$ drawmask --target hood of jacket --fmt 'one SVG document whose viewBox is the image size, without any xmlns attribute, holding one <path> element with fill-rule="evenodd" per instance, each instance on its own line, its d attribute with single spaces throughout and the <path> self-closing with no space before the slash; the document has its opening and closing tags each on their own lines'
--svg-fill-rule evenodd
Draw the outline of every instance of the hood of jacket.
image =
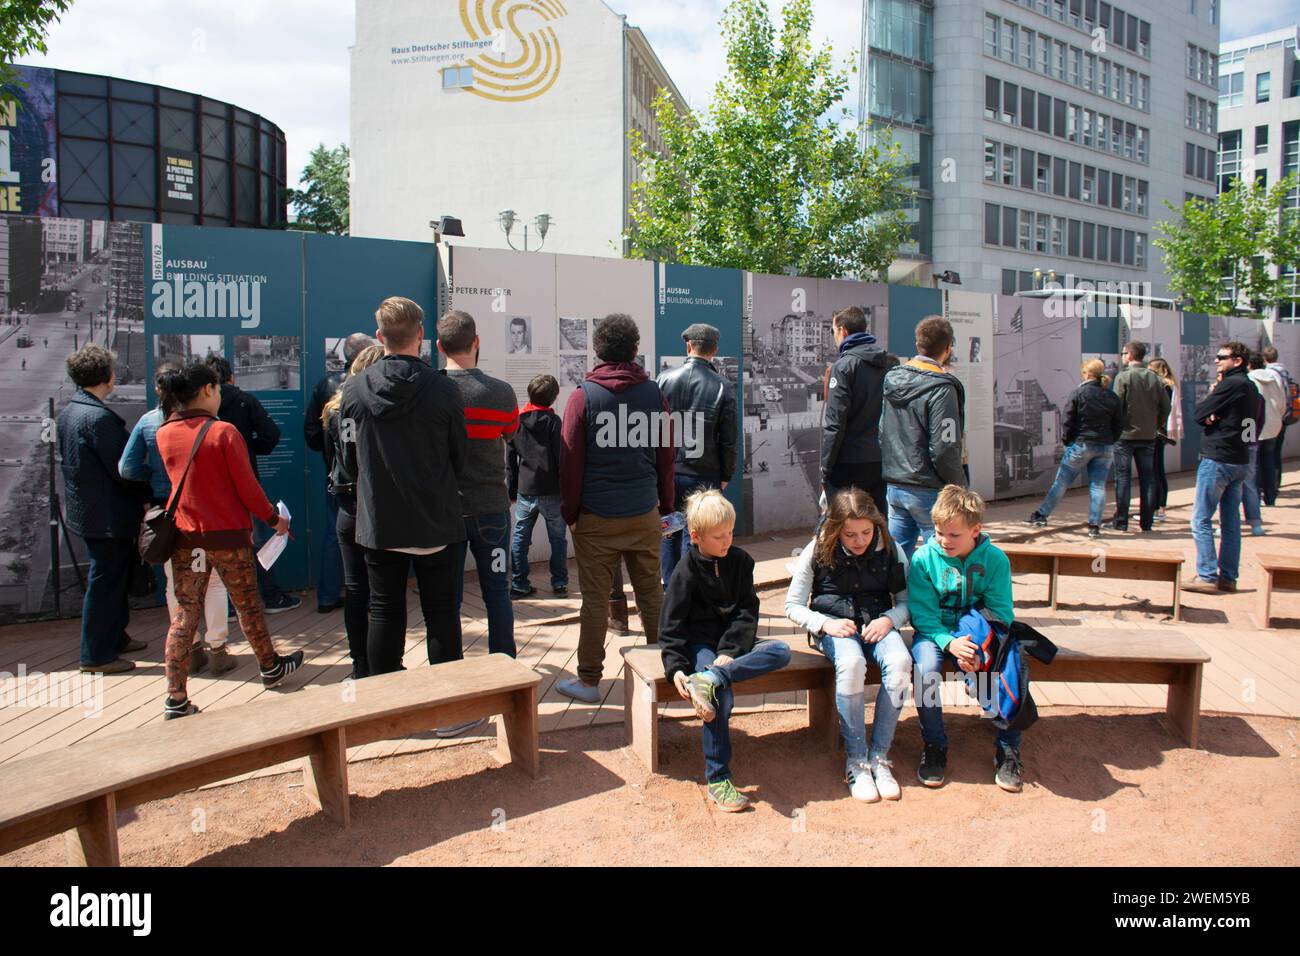
<svg viewBox="0 0 1300 956">
<path fill-rule="evenodd" d="M 890 371 L 885 377 L 883 391 L 884 399 L 896 407 L 904 407 L 914 402 L 924 400 L 928 393 L 940 388 L 961 387 L 960 381 L 950 373 L 943 371 L 938 364 L 926 359 L 914 359 Z"/>
<path fill-rule="evenodd" d="M 878 340 L 871 333 L 865 332 L 849 334 L 840 344 L 839 349 L 839 354 L 843 355 L 860 346 L 874 346 Z"/>
<path fill-rule="evenodd" d="M 1273 367 L 1267 367 L 1263 369 L 1248 370 L 1248 376 L 1255 381 L 1267 385 L 1272 383 L 1285 392 L 1285 383 L 1281 375 Z"/>
<path fill-rule="evenodd" d="M 416 408 L 428 389 L 432 387 L 433 375 L 438 374 L 419 358 L 403 355 L 388 355 L 348 382 L 347 388 L 357 388 L 357 400 L 377 419 L 393 421 L 403 418 Z"/>
<path fill-rule="evenodd" d="M 615 393 L 620 393 L 633 386 L 649 380 L 646 371 L 636 362 L 606 362 L 598 365 L 587 375 L 586 380 L 598 384 Z"/>
</svg>

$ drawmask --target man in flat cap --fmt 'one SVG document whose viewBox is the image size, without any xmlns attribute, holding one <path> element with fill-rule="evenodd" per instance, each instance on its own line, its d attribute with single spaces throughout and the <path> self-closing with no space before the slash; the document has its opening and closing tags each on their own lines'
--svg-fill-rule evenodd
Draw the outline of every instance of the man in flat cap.
<svg viewBox="0 0 1300 956">
<path fill-rule="evenodd" d="M 660 374 L 658 384 L 671 409 L 681 420 L 675 469 L 676 509 L 681 512 L 688 496 L 696 490 L 715 488 L 725 490 L 734 473 L 737 461 L 738 427 L 735 387 L 711 362 L 717 352 L 720 334 L 718 328 L 697 322 L 682 332 L 688 356 L 683 365 Z M 683 530 L 663 540 L 661 552 L 661 572 L 665 587 L 690 541 Z"/>
</svg>

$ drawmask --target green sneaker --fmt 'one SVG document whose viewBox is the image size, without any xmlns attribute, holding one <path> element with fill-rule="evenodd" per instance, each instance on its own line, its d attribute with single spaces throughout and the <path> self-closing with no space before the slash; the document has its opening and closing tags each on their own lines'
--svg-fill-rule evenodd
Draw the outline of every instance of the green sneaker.
<svg viewBox="0 0 1300 956">
<path fill-rule="evenodd" d="M 696 713 L 704 722 L 710 722 L 714 720 L 716 715 L 716 685 L 703 672 L 690 675 L 687 679 L 687 689 Z"/>
<path fill-rule="evenodd" d="M 710 797 L 724 812 L 738 812 L 744 810 L 749 804 L 748 798 L 737 790 L 730 778 L 708 784 L 707 789 Z"/>
</svg>

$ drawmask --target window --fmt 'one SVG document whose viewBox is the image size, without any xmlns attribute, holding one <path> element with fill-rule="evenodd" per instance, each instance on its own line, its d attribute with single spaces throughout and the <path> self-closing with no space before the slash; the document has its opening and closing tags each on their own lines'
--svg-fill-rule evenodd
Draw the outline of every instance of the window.
<svg viewBox="0 0 1300 956">
<path fill-rule="evenodd" d="M 1021 126 L 1031 129 L 1034 129 L 1035 99 L 1035 95 L 1034 91 L 1021 87 L 1021 105 L 1020 122 Z"/>
<path fill-rule="evenodd" d="M 1109 230 L 1107 226 L 1097 224 L 1097 254 L 1096 258 L 1100 261 L 1107 261 L 1109 248 Z"/>
<path fill-rule="evenodd" d="M 1148 213 L 1148 183 L 1144 180 L 1137 180 L 1137 202 L 1136 211 L 1139 216 L 1146 216 Z"/>
<path fill-rule="evenodd" d="M 1260 125 L 1255 127 L 1255 154 L 1264 154 L 1268 152 L 1269 136 L 1268 125 Z"/>
<path fill-rule="evenodd" d="M 1000 241 L 999 230 L 1001 219 L 1000 207 L 996 204 L 986 203 L 984 207 L 984 243 L 990 245 L 998 245 Z"/>
<path fill-rule="evenodd" d="M 1037 38 L 1037 54 L 1038 72 L 1044 75 L 1050 75 L 1050 68 L 1052 41 L 1047 37 L 1040 34 Z"/>
<path fill-rule="evenodd" d="M 992 77 L 986 77 L 985 112 L 985 118 L 995 120 L 999 119 L 1000 97 L 1000 81 Z"/>
<path fill-rule="evenodd" d="M 1099 170 L 1098 181 L 1097 201 L 1100 206 L 1108 206 L 1110 203 L 1109 199 L 1110 193 L 1110 174 L 1104 170 Z"/>
<path fill-rule="evenodd" d="M 1019 87 L 1015 84 L 1004 81 L 1002 97 L 1002 122 L 1014 125 L 1017 121 L 1017 116 L 1019 101 Z"/>
<path fill-rule="evenodd" d="M 1067 191 L 1067 162 L 1063 158 L 1057 157 L 1053 159 L 1053 174 L 1052 191 L 1054 195 L 1064 197 Z"/>
<path fill-rule="evenodd" d="M 1123 177 L 1123 186 L 1122 207 L 1125 212 L 1134 212 L 1135 206 L 1135 181 L 1133 177 Z"/>
<path fill-rule="evenodd" d="M 1186 96 L 1186 103 L 1185 126 L 1191 128 L 1195 128 L 1196 124 L 1196 97 L 1189 93 Z"/>
<path fill-rule="evenodd" d="M 1130 266 L 1134 265 L 1135 259 L 1135 235 L 1133 231 L 1126 229 L 1123 233 L 1123 263 Z"/>
<path fill-rule="evenodd" d="M 987 13 L 985 19 L 984 50 L 985 54 L 994 57 L 998 57 L 998 49 L 1000 32 L 999 27 L 1000 21 L 998 17 Z"/>
<path fill-rule="evenodd" d="M 1145 233 L 1136 233 L 1134 265 L 1140 268 L 1145 268 L 1147 264 L 1147 253 L 1146 249 L 1147 237 Z"/>
<path fill-rule="evenodd" d="M 1067 108 L 1067 139 L 1071 142 L 1079 142 L 1078 117 L 1079 108 L 1073 104 L 1069 104 Z"/>
<path fill-rule="evenodd" d="M 455 90 L 468 88 L 473 86 L 473 66 L 455 66 L 442 69 L 442 89 L 447 90 Z"/>
<path fill-rule="evenodd" d="M 1082 253 L 1084 259 L 1095 259 L 1095 233 L 1096 227 L 1094 223 L 1084 221 L 1082 231 Z"/>
<path fill-rule="evenodd" d="M 1086 54 L 1084 60 L 1084 64 L 1083 85 L 1086 90 L 1092 91 L 1094 87 L 1096 75 L 1096 57 L 1091 54 Z"/>
<path fill-rule="evenodd" d="M 1096 168 L 1087 164 L 1082 167 L 1082 181 L 1081 198 L 1084 202 L 1091 203 L 1095 203 L 1096 199 Z"/>
<path fill-rule="evenodd" d="M 998 144 L 991 140 L 985 139 L 984 168 L 984 181 L 995 182 L 997 173 L 996 165 L 997 167 Z"/>
<path fill-rule="evenodd" d="M 1003 269 L 1001 272 L 1001 294 L 1009 296 L 1014 295 L 1016 291 L 1017 272 L 1013 269 Z"/>
<path fill-rule="evenodd" d="M 1034 189 L 1035 162 L 1033 149 L 1022 148 L 1020 159 L 1020 186 L 1025 189 L 1030 190 Z"/>
<path fill-rule="evenodd" d="M 1111 128 L 1110 151 L 1116 155 L 1121 155 L 1122 151 L 1121 145 L 1122 141 L 1124 124 L 1122 120 L 1116 117 L 1111 117 Z"/>
<path fill-rule="evenodd" d="M 1031 211 L 1019 210 L 1018 248 L 1022 251 L 1032 251 L 1032 237 L 1034 226 L 1034 215 Z"/>
<path fill-rule="evenodd" d="M 1069 57 L 1070 81 L 1074 86 L 1082 86 L 1082 51 L 1075 47 L 1070 47 L 1069 52 Z"/>
<path fill-rule="evenodd" d="M 1064 256 L 1066 251 L 1065 236 L 1066 221 L 1063 217 L 1053 216 L 1051 219 L 1051 250 L 1054 255 Z"/>
<path fill-rule="evenodd" d="M 1106 59 L 1101 59 L 1098 64 L 1099 68 L 1097 84 L 1097 92 L 1101 97 L 1109 97 L 1109 84 L 1110 70 L 1109 63 Z"/>
<path fill-rule="evenodd" d="M 1267 169 L 1258 169 L 1255 173 L 1255 182 L 1267 189 Z"/>
<path fill-rule="evenodd" d="M 1068 220 L 1068 233 L 1067 238 L 1068 244 L 1067 253 L 1071 258 L 1076 258 L 1080 257 L 1081 251 L 1081 224 L 1079 220 L 1073 219 Z"/>
<path fill-rule="evenodd" d="M 1218 79 L 1219 99 L 1219 105 L 1220 109 L 1238 107 L 1243 104 L 1244 81 L 1244 71 L 1240 71 L 1229 74 L 1221 74 Z"/>
<path fill-rule="evenodd" d="M 1123 230 L 1113 227 L 1110 231 L 1110 261 L 1117 264 L 1122 262 Z"/>
<path fill-rule="evenodd" d="M 1056 79 L 1063 81 L 1066 79 L 1066 44 L 1058 41 L 1054 41 L 1054 75 Z"/>
<path fill-rule="evenodd" d="M 1038 115 L 1037 130 L 1044 133 L 1050 133 L 1052 126 L 1052 99 L 1049 94 L 1039 93 L 1037 115 Z"/>
<path fill-rule="evenodd" d="M 1111 200 L 1110 204 L 1113 209 L 1122 209 L 1123 177 L 1118 171 L 1111 174 Z"/>
<path fill-rule="evenodd" d="M 1076 162 L 1069 162 L 1068 196 L 1073 199 L 1077 200 L 1081 200 L 1081 164 Z"/>
<path fill-rule="evenodd" d="M 1067 118 L 1066 101 L 1059 99 L 1053 99 L 1053 135 L 1062 139 L 1066 138 Z"/>
<path fill-rule="evenodd" d="M 1002 149 L 1002 164 L 1001 181 L 1004 186 L 1015 186 L 1017 178 L 1016 170 L 1019 151 L 1017 147 L 1003 144 Z"/>
<path fill-rule="evenodd" d="M 1024 69 L 1033 70 L 1035 62 L 1034 55 L 1035 46 L 1034 41 L 1035 34 L 1032 30 L 1022 27 L 1020 33 L 1020 64 Z"/>
<path fill-rule="evenodd" d="M 1050 224 L 1051 217 L 1043 213 L 1038 213 L 1036 217 L 1034 251 L 1044 253 L 1048 251 Z"/>
<path fill-rule="evenodd" d="M 1124 133 L 1124 148 L 1123 155 L 1130 159 L 1134 158 L 1134 154 L 1136 134 L 1136 127 L 1131 123 L 1126 123 Z"/>
<path fill-rule="evenodd" d="M 1051 156 L 1041 152 L 1037 154 L 1035 187 L 1037 191 L 1045 193 L 1049 191 L 1050 186 L 1051 166 Z"/>
<path fill-rule="evenodd" d="M 1136 134 L 1136 156 L 1138 160 L 1144 163 L 1148 163 L 1148 131 L 1144 128 L 1138 126 Z"/>
<path fill-rule="evenodd" d="M 1017 43 L 1019 33 L 1017 25 L 1009 21 L 1002 21 L 1001 45 L 999 52 L 1001 58 L 1012 64 L 1016 64 L 1018 56 Z"/>
<path fill-rule="evenodd" d="M 1016 244 L 1017 216 L 1017 211 L 1015 208 L 1003 206 L 1002 209 L 1002 245 L 1014 248 Z"/>
<path fill-rule="evenodd" d="M 1262 103 L 1269 102 L 1270 96 L 1271 74 L 1268 72 L 1262 72 L 1257 74 L 1256 79 L 1256 103 Z"/>
<path fill-rule="evenodd" d="M 1082 144 L 1090 148 L 1094 146 L 1093 122 L 1093 116 L 1092 111 L 1086 109 L 1082 111 Z"/>
</svg>

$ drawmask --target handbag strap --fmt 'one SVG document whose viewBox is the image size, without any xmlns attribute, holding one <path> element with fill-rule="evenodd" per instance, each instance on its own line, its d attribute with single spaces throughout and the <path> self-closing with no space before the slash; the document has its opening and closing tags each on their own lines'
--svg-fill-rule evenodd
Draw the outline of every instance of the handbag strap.
<svg viewBox="0 0 1300 956">
<path fill-rule="evenodd" d="M 201 427 L 192 447 L 184 472 L 165 510 L 169 520 L 173 518 L 182 493 L 185 482 L 198 450 L 207 432 L 218 419 L 211 418 Z"/>
</svg>

